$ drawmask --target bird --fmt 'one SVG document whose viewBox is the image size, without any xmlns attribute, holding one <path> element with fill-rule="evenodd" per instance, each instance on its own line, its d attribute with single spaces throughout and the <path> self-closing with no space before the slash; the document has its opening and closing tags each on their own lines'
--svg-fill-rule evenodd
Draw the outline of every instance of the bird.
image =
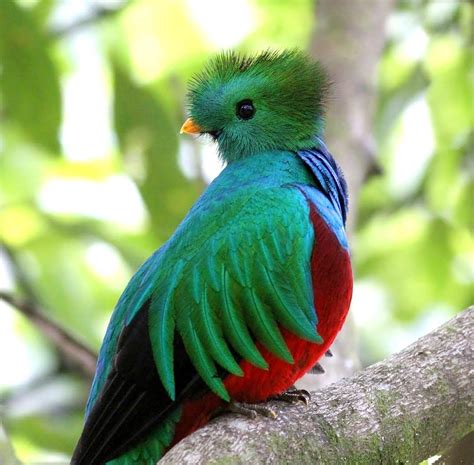
<svg viewBox="0 0 474 465">
<path fill-rule="evenodd" d="M 260 414 L 271 416 L 275 413 L 260 403 L 272 398 L 307 400 L 307 392 L 294 390 L 294 383 L 313 368 L 320 372 L 318 362 L 330 347 L 343 324 L 351 303 L 353 280 L 350 255 L 345 226 L 348 209 L 348 188 L 341 169 L 324 143 L 324 117 L 331 82 L 320 63 L 301 50 L 280 50 L 248 55 L 231 52 L 219 52 L 188 84 L 188 116 L 180 132 L 210 137 L 226 167 L 197 200 L 170 238 L 144 262 L 128 283 L 113 312 L 99 354 L 98 363 L 86 407 L 86 418 L 83 431 L 73 454 L 72 465 L 153 465 L 176 443 L 206 423 L 220 411 L 233 411 L 253 418 Z"/>
</svg>

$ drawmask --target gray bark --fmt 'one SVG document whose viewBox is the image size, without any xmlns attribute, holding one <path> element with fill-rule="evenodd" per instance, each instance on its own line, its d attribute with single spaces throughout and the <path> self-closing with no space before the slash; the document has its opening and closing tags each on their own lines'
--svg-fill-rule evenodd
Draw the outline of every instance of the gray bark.
<svg viewBox="0 0 474 465">
<path fill-rule="evenodd" d="M 361 464 L 415 464 L 449 447 L 473 429 L 473 374 L 474 306 L 470 308 L 399 353 L 366 369 L 354 378 L 345 379 L 314 393 L 309 407 L 284 405 L 280 401 L 266 404 L 278 412 L 278 420 L 273 420 L 260 417 L 253 421 L 237 415 L 226 415 L 218 418 L 183 440 L 165 455 L 158 465 L 215 464 Z"/>
</svg>

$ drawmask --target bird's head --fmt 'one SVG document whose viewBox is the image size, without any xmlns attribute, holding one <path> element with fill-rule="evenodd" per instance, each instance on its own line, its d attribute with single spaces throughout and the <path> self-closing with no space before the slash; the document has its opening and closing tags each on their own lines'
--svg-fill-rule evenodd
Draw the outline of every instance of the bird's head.
<svg viewBox="0 0 474 465">
<path fill-rule="evenodd" d="M 225 161 L 229 162 L 266 151 L 277 150 L 298 150 L 314 146 L 314 137 L 321 132 L 324 103 L 328 88 L 328 78 L 319 63 L 312 60 L 304 53 L 297 51 L 284 51 L 282 52 L 265 52 L 253 57 L 243 57 L 231 52 L 222 53 L 211 60 L 205 70 L 191 81 L 188 94 L 190 118 L 184 123 L 181 132 L 197 134 L 202 133 L 211 135 L 218 144 L 220 155 Z"/>
</svg>

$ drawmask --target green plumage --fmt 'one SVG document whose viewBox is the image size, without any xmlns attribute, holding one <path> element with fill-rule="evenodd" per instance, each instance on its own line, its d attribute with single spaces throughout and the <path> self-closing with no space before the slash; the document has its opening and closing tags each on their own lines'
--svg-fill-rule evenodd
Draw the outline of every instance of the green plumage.
<svg viewBox="0 0 474 465">
<path fill-rule="evenodd" d="M 206 209 L 200 208 L 193 209 L 188 219 L 193 219 L 194 228 L 186 228 L 187 220 L 176 233 L 176 242 L 172 241 L 161 258 L 164 263 L 174 263 L 172 256 L 180 250 L 179 244 L 188 244 L 185 264 L 171 270 L 174 282 L 171 286 L 157 284 L 157 290 L 167 288 L 167 295 L 152 303 L 152 311 L 156 301 L 160 306 L 150 313 L 150 333 L 159 373 L 170 394 L 174 396 L 171 370 L 173 350 L 171 345 L 173 326 L 169 321 L 174 320 L 190 357 L 199 373 L 213 391 L 228 401 L 228 397 L 220 379 L 216 375 L 216 363 L 235 375 L 242 374 L 227 344 L 227 339 L 237 353 L 245 358 L 253 344 L 248 334 L 248 328 L 271 352 L 288 361 L 292 360 L 278 329 L 279 323 L 304 338 L 319 342 L 314 329 L 314 311 L 312 305 L 312 292 L 308 267 L 313 241 L 312 229 L 308 221 L 309 213 L 300 194 L 293 189 L 279 189 L 272 186 L 258 193 L 258 201 L 253 197 L 256 193 L 252 187 L 236 191 L 218 184 L 210 187 L 209 195 L 220 197 L 220 203 L 214 202 Z M 230 321 L 238 321 L 242 332 L 221 323 L 220 308 L 225 308 Z M 306 289 L 295 296 L 287 289 L 305 284 Z M 295 217 L 294 203 L 301 203 L 300 214 Z M 279 219 L 281 232 L 274 230 L 276 219 Z M 253 347 L 254 358 L 260 359 L 258 353 Z M 284 241 L 276 239 L 270 236 L 282 237 Z M 220 224 L 227 224 L 223 230 Z M 163 346 L 165 340 L 169 347 Z M 250 239 L 260 237 L 258 241 Z M 158 314 L 166 314 L 166 318 Z"/>
<path fill-rule="evenodd" d="M 268 153 L 233 163 L 213 182 L 165 246 L 151 257 L 129 283 L 114 314 L 106 336 L 110 343 L 102 347 L 107 353 L 104 358 L 110 362 L 116 349 L 114 342 L 124 323 L 130 322 L 143 303 L 151 297 L 149 331 L 159 377 L 172 399 L 176 397 L 173 369 L 173 336 L 175 329 L 181 336 L 188 353 L 199 374 L 213 391 L 227 401 L 228 395 L 217 373 L 217 364 L 237 375 L 241 374 L 230 348 L 259 367 L 265 367 L 265 362 L 255 346 L 252 335 L 273 353 L 283 359 L 293 362 L 278 328 L 279 324 L 305 339 L 322 342 L 315 330 L 316 319 L 312 298 L 313 294 L 309 266 L 314 237 L 306 201 L 297 189 L 279 187 L 292 182 L 311 183 L 312 179 L 300 160 L 288 152 Z M 94 391 L 99 392 L 111 366 L 106 366 L 101 377 L 95 380 Z"/>
</svg>

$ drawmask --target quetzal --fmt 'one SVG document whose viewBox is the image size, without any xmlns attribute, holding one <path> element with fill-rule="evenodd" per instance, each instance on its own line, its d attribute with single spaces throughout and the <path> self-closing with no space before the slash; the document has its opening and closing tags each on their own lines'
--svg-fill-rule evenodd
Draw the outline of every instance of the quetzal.
<svg viewBox="0 0 474 465">
<path fill-rule="evenodd" d="M 234 53 L 223 53 L 213 59 L 203 73 L 191 80 L 189 95 L 190 118 L 183 124 L 182 133 L 207 134 L 217 143 L 220 156 L 228 165 L 197 201 L 170 239 L 141 266 L 126 288 L 115 309 L 104 338 L 86 410 L 86 423 L 71 463 L 78 465 L 153 465 L 175 443 L 207 422 L 218 409 L 228 406 L 242 412 L 260 411 L 254 404 L 284 393 L 325 354 L 345 320 L 352 294 L 352 274 L 345 229 L 349 195 L 341 170 L 322 141 L 324 104 L 329 82 L 320 65 L 299 51 L 265 52 L 254 57 L 242 57 Z"/>
</svg>

